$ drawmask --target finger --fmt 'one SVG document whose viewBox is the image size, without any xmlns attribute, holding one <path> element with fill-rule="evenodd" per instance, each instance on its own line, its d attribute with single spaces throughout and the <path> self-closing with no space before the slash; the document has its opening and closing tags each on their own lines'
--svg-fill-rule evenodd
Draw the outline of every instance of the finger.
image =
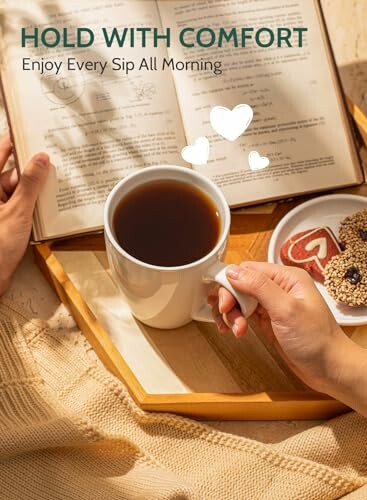
<svg viewBox="0 0 367 500">
<path fill-rule="evenodd" d="M 230 331 L 230 329 L 223 320 L 222 316 L 220 315 L 219 311 L 213 311 L 213 318 L 220 333 L 226 333 Z"/>
<path fill-rule="evenodd" d="M 18 174 L 16 168 L 13 168 L 6 171 L 0 175 L 0 184 L 1 186 L 8 196 L 11 196 L 17 185 L 18 181 Z"/>
<path fill-rule="evenodd" d="M 218 297 L 214 295 L 209 295 L 207 298 L 207 302 L 210 306 L 214 306 L 217 305 L 218 301 Z"/>
<path fill-rule="evenodd" d="M 12 146 L 9 133 L 7 134 L 1 138 L 0 139 L 0 171 L 3 169 L 12 151 Z"/>
<path fill-rule="evenodd" d="M 230 266 L 227 271 L 227 276 L 232 286 L 242 293 L 255 298 L 267 311 L 273 321 L 289 316 L 290 312 L 290 308 L 293 303 L 294 299 L 290 296 L 268 276 L 265 272 L 243 265 L 239 266 Z"/>
<path fill-rule="evenodd" d="M 1 204 L 3 204 L 7 202 L 8 201 L 8 197 L 7 195 L 1 186 L 0 184 L 0 200 Z"/>
<path fill-rule="evenodd" d="M 218 292 L 219 304 L 219 310 L 222 314 L 227 313 L 236 305 L 236 301 L 235 299 L 230 292 L 223 287 L 220 287 Z"/>
<path fill-rule="evenodd" d="M 228 327 L 223 320 L 222 316 L 219 312 L 218 305 L 218 297 L 216 296 L 211 295 L 207 299 L 212 308 L 212 316 L 216 324 L 218 329 L 221 333 L 225 333 L 229 331 Z"/>
<path fill-rule="evenodd" d="M 229 313 L 222 315 L 225 322 L 232 331 L 234 335 L 238 338 L 244 336 L 247 332 L 248 326 L 248 322 L 243 316 L 240 310 L 235 306 Z"/>
<path fill-rule="evenodd" d="M 9 203 L 11 203 L 25 214 L 28 214 L 33 211 L 37 199 L 46 181 L 50 168 L 50 164 L 48 155 L 44 153 L 40 153 L 32 158 L 23 172 L 20 178 L 19 182 Z"/>
<path fill-rule="evenodd" d="M 300 281 L 304 282 L 307 281 L 312 282 L 312 280 L 306 271 L 295 267 L 281 265 L 262 262 L 248 261 L 241 264 L 242 267 L 266 274 L 267 276 L 284 290 L 288 292 L 292 290 L 295 285 L 299 284 Z"/>
</svg>

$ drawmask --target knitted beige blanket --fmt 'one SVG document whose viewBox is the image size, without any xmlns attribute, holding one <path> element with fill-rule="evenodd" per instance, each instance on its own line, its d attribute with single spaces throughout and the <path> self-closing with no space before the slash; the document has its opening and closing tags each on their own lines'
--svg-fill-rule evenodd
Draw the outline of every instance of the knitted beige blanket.
<svg viewBox="0 0 367 500">
<path fill-rule="evenodd" d="M 68 334 L 48 330 L 42 322 L 30 320 L 11 303 L 3 301 L 0 306 L 0 498 L 8 500 L 123 499 L 279 499 L 284 500 L 335 499 L 344 496 L 350 500 L 367 499 L 367 421 L 353 412 L 299 434 L 278 444 L 268 445 L 222 433 L 190 420 L 166 414 L 151 414 L 141 411 L 133 402 L 123 385 L 104 369 L 81 334 Z"/>
</svg>

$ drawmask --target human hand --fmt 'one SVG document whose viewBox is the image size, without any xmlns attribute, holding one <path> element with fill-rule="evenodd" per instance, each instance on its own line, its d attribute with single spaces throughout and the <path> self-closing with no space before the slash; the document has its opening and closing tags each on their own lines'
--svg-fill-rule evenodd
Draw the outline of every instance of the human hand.
<svg viewBox="0 0 367 500">
<path fill-rule="evenodd" d="M 33 211 L 39 194 L 46 181 L 50 166 L 48 156 L 43 153 L 38 154 L 32 158 L 19 179 L 15 168 L 2 172 L 6 163 L 12 152 L 12 147 L 9 134 L 0 139 L 0 296 L 4 293 L 8 287 L 12 276 L 15 270 L 24 254 L 29 241 L 32 224 Z"/>
<path fill-rule="evenodd" d="M 367 414 L 367 393 L 362 399 L 360 394 L 352 399 L 352 394 L 356 384 L 356 377 L 367 378 L 367 357 L 365 351 L 349 339 L 339 327 L 325 302 L 308 274 L 300 269 L 272 264 L 249 262 L 245 262 L 238 266 L 230 266 L 227 276 L 232 286 L 240 292 L 253 297 L 260 303 L 253 315 L 265 336 L 272 342 L 280 354 L 294 372 L 306 383 L 317 391 L 326 392 Z M 232 295 L 225 288 L 220 288 L 217 296 L 211 296 L 208 301 L 212 306 L 214 316 L 220 331 L 224 332 L 230 328 L 237 337 L 244 335 L 248 327 L 248 322 L 241 314 Z M 361 408 L 358 404 L 363 398 L 365 407 Z"/>
</svg>

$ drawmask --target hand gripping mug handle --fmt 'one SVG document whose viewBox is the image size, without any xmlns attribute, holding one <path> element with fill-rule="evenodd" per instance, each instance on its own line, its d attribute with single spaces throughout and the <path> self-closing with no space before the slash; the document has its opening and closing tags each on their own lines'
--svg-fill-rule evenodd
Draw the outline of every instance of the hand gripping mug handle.
<svg viewBox="0 0 367 500">
<path fill-rule="evenodd" d="M 203 277 L 203 281 L 206 283 L 214 281 L 228 290 L 236 300 L 240 307 L 242 313 L 245 318 L 247 318 L 252 315 L 258 305 L 257 301 L 253 298 L 240 293 L 232 287 L 226 276 L 226 271 L 229 266 L 219 261 L 218 261 L 208 269 Z M 214 322 L 211 308 L 207 303 L 198 311 L 192 314 L 192 318 L 197 321 L 210 322 Z"/>
</svg>

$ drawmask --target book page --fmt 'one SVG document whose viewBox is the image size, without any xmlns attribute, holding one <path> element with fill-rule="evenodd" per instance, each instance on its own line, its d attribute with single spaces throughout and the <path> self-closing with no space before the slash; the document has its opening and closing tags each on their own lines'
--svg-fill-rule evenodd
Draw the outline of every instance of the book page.
<svg viewBox="0 0 367 500">
<path fill-rule="evenodd" d="M 121 49 L 116 43 L 108 49 L 100 28 L 153 26 L 160 27 L 160 19 L 155 2 L 116 0 L 112 2 L 63 0 L 63 2 L 17 2 L 3 2 L 2 25 L 5 58 L 2 75 L 21 169 L 29 157 L 39 151 L 49 152 L 54 168 L 38 203 L 36 235 L 43 239 L 93 229 L 102 226 L 103 204 L 110 190 L 124 176 L 135 169 L 158 164 L 184 164 L 179 153 L 186 142 L 172 78 L 170 72 L 150 71 L 126 71 L 127 62 L 146 58 L 148 64 L 152 49 L 126 44 Z M 32 27 L 52 26 L 62 31 L 66 25 L 69 35 L 67 44 L 75 43 L 76 27 L 85 26 L 95 32 L 96 40 L 90 48 L 45 48 L 21 47 L 21 29 L 24 25 L 30 33 Z M 30 58 L 26 62 L 28 68 L 34 62 L 54 61 L 63 63 L 61 68 L 43 72 L 26 70 L 22 67 L 23 58 Z M 154 54 L 162 58 L 168 56 L 164 41 L 154 49 Z M 114 57 L 118 59 L 121 69 L 111 70 Z M 109 61 L 105 70 L 100 64 Z M 147 47 L 152 45 L 147 34 Z M 80 71 L 75 65 L 84 65 Z"/>
<path fill-rule="evenodd" d="M 170 26 L 178 32 L 188 27 L 194 29 L 185 35 L 185 42 L 194 47 L 184 47 L 176 42 L 168 50 L 174 68 L 173 73 L 187 139 L 192 144 L 199 136 L 206 136 L 210 142 L 209 163 L 193 168 L 207 175 L 222 188 L 231 207 L 262 200 L 266 200 L 362 182 L 361 173 L 344 112 L 331 60 L 327 51 L 316 2 L 297 0 L 286 2 L 275 0 L 233 0 L 226 2 L 219 0 L 198 2 L 188 1 L 158 2 L 163 26 Z M 224 139 L 213 130 L 209 122 L 210 111 L 215 106 L 224 106 L 230 109 L 242 103 L 250 105 L 254 111 L 254 118 L 247 131 L 234 142 Z M 277 27 L 299 28 L 304 26 L 309 30 L 303 34 L 303 47 L 298 46 L 298 32 L 290 38 L 291 48 L 283 41 L 278 47 Z M 273 30 L 275 41 L 269 48 L 259 47 L 255 40 L 255 34 L 262 26 Z M 248 156 L 252 150 L 271 160 L 267 168 L 255 171 L 250 168 Z M 234 46 L 233 39 L 227 42 L 222 38 L 222 47 L 218 47 L 219 31 L 222 26 L 228 31 L 236 27 L 239 42 L 238 47 Z M 214 31 L 214 39 L 210 33 L 203 35 L 202 42 L 211 46 L 204 49 L 197 42 L 198 29 L 208 27 Z M 245 47 L 241 46 L 241 27 L 253 28 Z M 182 71 L 180 66 L 193 63 L 194 70 Z M 197 64 L 206 65 L 206 69 L 196 70 Z M 264 44 L 271 37 L 265 35 Z"/>
</svg>

